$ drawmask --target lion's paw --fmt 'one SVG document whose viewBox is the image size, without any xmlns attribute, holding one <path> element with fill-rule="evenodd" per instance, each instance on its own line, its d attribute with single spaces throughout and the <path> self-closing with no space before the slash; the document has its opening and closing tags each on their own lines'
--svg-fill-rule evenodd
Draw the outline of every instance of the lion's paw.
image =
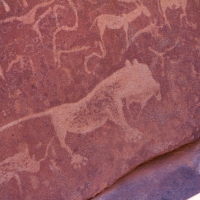
<svg viewBox="0 0 200 200">
<path fill-rule="evenodd" d="M 81 167 L 86 165 L 88 160 L 87 158 L 78 154 L 74 154 L 73 156 L 72 154 L 71 163 L 75 169 L 80 169 Z"/>
<path fill-rule="evenodd" d="M 144 135 L 137 129 L 132 129 L 125 132 L 125 141 L 128 142 L 137 142 L 137 141 L 142 139 L 142 135 Z"/>
</svg>

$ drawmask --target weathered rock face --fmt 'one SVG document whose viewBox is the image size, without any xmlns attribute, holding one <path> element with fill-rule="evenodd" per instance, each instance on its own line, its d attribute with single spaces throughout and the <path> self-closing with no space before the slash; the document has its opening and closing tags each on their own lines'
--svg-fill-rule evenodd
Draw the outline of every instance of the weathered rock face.
<svg viewBox="0 0 200 200">
<path fill-rule="evenodd" d="M 138 199 L 143 200 L 166 199 L 171 200 L 175 199 L 177 200 L 188 199 L 198 194 L 200 186 L 200 140 L 197 142 L 193 143 L 179 149 L 173 152 L 155 159 L 138 167 L 125 177 L 119 181 L 110 188 L 104 191 L 99 195 L 92 200 L 122 200 L 120 199 L 133 200 Z M 197 200 L 200 198 L 195 198 Z"/>
<path fill-rule="evenodd" d="M 68 199 L 73 200 L 88 199 L 112 184 L 119 178 L 139 164 L 151 158 L 172 150 L 199 137 L 199 126 L 200 110 L 199 106 L 200 86 L 199 78 L 200 64 L 200 2 L 196 0 L 157 1 L 111 0 L 100 1 L 94 0 L 22 0 L 16 1 L 0 0 L 0 132 L 0 199 Z"/>
</svg>

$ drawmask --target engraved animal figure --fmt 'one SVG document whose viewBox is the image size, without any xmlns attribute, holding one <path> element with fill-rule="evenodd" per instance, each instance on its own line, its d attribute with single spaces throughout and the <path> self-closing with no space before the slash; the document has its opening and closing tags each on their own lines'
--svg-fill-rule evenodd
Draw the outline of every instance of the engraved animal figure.
<svg viewBox="0 0 200 200">
<path fill-rule="evenodd" d="M 94 130 L 104 125 L 109 120 L 113 121 L 117 125 L 121 126 L 126 135 L 126 140 L 129 141 L 135 140 L 141 137 L 141 132 L 136 128 L 130 126 L 126 120 L 123 111 L 123 104 L 122 99 L 126 98 L 133 97 L 129 104 L 135 100 L 143 104 L 149 100 L 154 94 L 160 101 L 160 84 L 153 79 L 151 71 L 146 64 L 140 63 L 135 59 L 132 63 L 126 59 L 125 66 L 117 71 L 97 85 L 87 96 L 75 103 L 66 103 L 43 112 L 24 117 L 1 127 L 0 128 L 0 132 L 24 121 L 35 118 L 50 115 L 55 129 L 58 140 L 60 141 L 61 147 L 65 148 L 71 157 L 71 164 L 78 168 L 82 164 L 86 164 L 86 159 L 77 154 L 74 154 L 70 147 L 66 144 L 65 139 L 68 132 L 80 134 L 85 134 Z"/>
<path fill-rule="evenodd" d="M 17 182 L 19 188 L 21 196 L 23 192 L 22 190 L 21 179 L 20 181 L 19 173 L 22 172 L 37 173 L 40 169 L 40 163 L 45 160 L 48 155 L 48 151 L 51 143 L 54 138 L 55 137 L 53 137 L 48 144 L 46 149 L 45 154 L 43 158 L 37 161 L 36 159 L 35 161 L 35 155 L 32 156 L 32 159 L 30 156 L 28 146 L 29 145 L 25 144 L 23 150 L 11 157 L 6 158 L 6 159 L 1 162 L 0 163 L 0 185 L 7 183 L 13 178 L 15 178 Z"/>
<path fill-rule="evenodd" d="M 187 0 L 159 0 L 158 5 L 159 3 L 159 8 L 160 12 L 163 16 L 165 21 L 165 24 L 167 24 L 171 30 L 171 26 L 167 18 L 166 13 L 167 8 L 174 10 L 180 8 L 181 8 L 183 13 L 180 15 L 180 19 L 182 22 L 184 16 L 186 19 L 187 24 L 191 25 L 188 23 L 186 11 L 187 4 Z"/>
<path fill-rule="evenodd" d="M 106 27 L 110 29 L 118 29 L 123 28 L 124 31 L 126 35 L 126 45 L 127 49 L 129 45 L 128 35 L 128 31 L 129 23 L 133 22 L 136 19 L 143 14 L 147 16 L 148 17 L 152 16 L 151 15 L 150 11 L 147 9 L 148 8 L 141 3 L 139 4 L 141 5 L 136 4 L 137 8 L 126 14 L 123 14 L 118 16 L 109 14 L 103 14 L 99 16 L 95 19 L 91 28 L 97 23 L 99 30 L 102 43 L 103 43 L 103 37 Z"/>
</svg>

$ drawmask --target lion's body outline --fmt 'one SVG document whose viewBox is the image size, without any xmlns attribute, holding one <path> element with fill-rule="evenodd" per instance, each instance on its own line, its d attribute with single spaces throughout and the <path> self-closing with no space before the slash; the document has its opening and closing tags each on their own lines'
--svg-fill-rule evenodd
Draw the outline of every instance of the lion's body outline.
<svg viewBox="0 0 200 200">
<path fill-rule="evenodd" d="M 75 103 L 66 103 L 49 109 L 49 110 L 39 113 L 33 114 L 7 124 L 7 125 L 0 127 L 0 132 L 24 121 L 50 115 L 52 123 L 55 129 L 57 137 L 62 147 L 66 149 L 69 154 L 72 158 L 72 164 L 76 164 L 73 160 L 73 156 L 79 156 L 74 154 L 70 147 L 67 145 L 65 141 L 67 133 L 85 134 L 93 131 L 100 127 L 109 120 L 113 121 L 117 125 L 121 126 L 124 131 L 129 134 L 130 138 L 134 139 L 141 136 L 140 131 L 136 128 L 131 127 L 127 122 L 124 115 L 122 99 L 132 97 L 133 101 L 129 101 L 130 104 L 134 101 L 138 102 L 140 99 L 137 100 L 137 96 L 147 93 L 141 103 L 147 102 L 153 95 L 160 95 L 160 84 L 153 79 L 151 71 L 146 64 L 139 63 L 136 59 L 132 63 L 126 59 L 126 63 L 124 67 L 118 70 L 108 77 L 99 83 L 97 85 L 87 96 Z"/>
</svg>

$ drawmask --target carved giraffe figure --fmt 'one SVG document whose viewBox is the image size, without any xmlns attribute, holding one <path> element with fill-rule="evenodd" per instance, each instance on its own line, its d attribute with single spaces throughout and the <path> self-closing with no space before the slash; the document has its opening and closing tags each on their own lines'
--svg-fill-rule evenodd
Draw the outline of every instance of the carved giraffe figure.
<svg viewBox="0 0 200 200">
<path fill-rule="evenodd" d="M 155 81 L 150 70 L 146 64 L 140 63 L 135 59 L 132 63 L 126 59 L 125 66 L 98 84 L 87 96 L 75 103 L 66 103 L 43 112 L 30 115 L 9 123 L 1 127 L 0 128 L 0 132 L 24 121 L 45 116 L 50 116 L 56 132 L 56 135 L 62 147 L 66 149 L 71 158 L 71 164 L 77 168 L 81 165 L 85 165 L 87 160 L 86 158 L 74 153 L 69 146 L 65 143 L 66 136 L 68 132 L 80 134 L 85 134 L 93 131 L 105 124 L 109 120 L 113 121 L 116 125 L 120 126 L 124 131 L 126 141 L 136 141 L 141 138 L 142 133 L 136 128 L 129 125 L 126 120 L 123 111 L 123 99 L 129 98 L 129 103 L 136 101 L 142 103 L 143 106 L 154 94 L 159 101 L 161 99 L 160 92 L 160 84 Z"/>
<path fill-rule="evenodd" d="M 45 160 L 48 155 L 48 151 L 52 141 L 55 138 L 53 137 L 48 144 L 46 149 L 44 157 L 37 161 L 36 159 L 35 161 L 35 154 L 31 159 L 29 151 L 28 146 L 27 144 L 24 145 L 23 150 L 11 157 L 6 158 L 6 159 L 1 162 L 0 163 L 0 185 L 7 183 L 13 178 L 15 178 L 20 191 L 21 196 L 23 194 L 21 182 L 20 178 L 18 173 L 22 172 L 37 173 L 40 169 L 40 163 Z"/>
<path fill-rule="evenodd" d="M 136 9 L 135 9 L 130 12 L 126 14 L 119 15 L 119 16 L 108 14 L 103 14 L 99 16 L 95 19 L 91 28 L 97 23 L 98 29 L 99 27 L 100 37 L 103 44 L 103 36 L 106 28 L 113 29 L 118 29 L 123 28 L 124 31 L 126 35 L 126 47 L 128 48 L 129 45 L 128 34 L 129 23 L 133 22 L 136 19 L 143 14 L 147 16 L 147 17 L 151 17 L 151 14 L 147 7 L 145 6 L 140 2 L 140 6 L 137 2 L 136 5 Z"/>
</svg>

